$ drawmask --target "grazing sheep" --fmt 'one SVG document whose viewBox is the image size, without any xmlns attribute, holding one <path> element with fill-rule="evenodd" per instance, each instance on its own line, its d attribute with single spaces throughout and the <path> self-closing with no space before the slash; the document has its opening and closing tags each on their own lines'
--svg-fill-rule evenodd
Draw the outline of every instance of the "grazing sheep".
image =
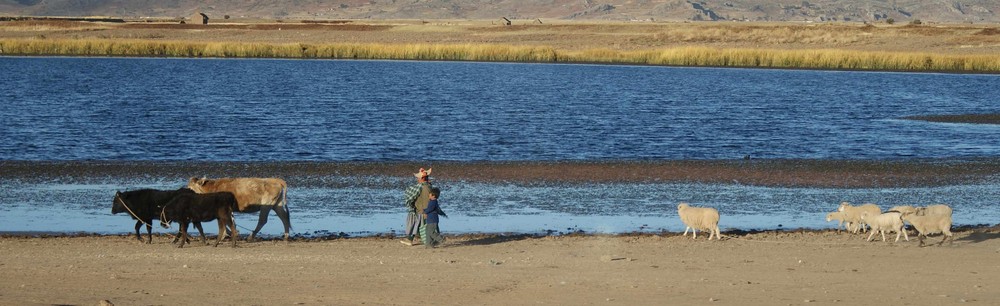
<svg viewBox="0 0 1000 306">
<path fill-rule="evenodd" d="M 720 218 L 718 210 L 714 208 L 707 208 L 691 207 L 688 203 L 682 202 L 678 205 L 678 214 L 682 221 L 687 226 L 683 235 L 686 236 L 688 230 L 693 230 L 693 238 L 696 238 L 696 234 L 698 229 L 710 232 L 709 240 L 711 240 L 713 236 L 717 239 L 721 239 L 720 232 L 718 225 Z"/>
<path fill-rule="evenodd" d="M 931 215 L 946 215 L 950 217 L 952 216 L 952 209 L 948 205 L 942 204 L 937 204 L 935 205 L 928 205 L 930 206 L 916 208 L 915 214 L 920 216 Z"/>
<path fill-rule="evenodd" d="M 920 246 L 924 246 L 924 238 L 929 234 L 942 233 L 944 237 L 941 242 L 938 243 L 939 247 L 945 241 L 952 237 L 950 244 L 954 241 L 953 235 L 950 230 L 952 223 L 952 219 L 951 215 L 930 215 L 904 214 L 902 217 L 903 220 L 911 224 L 918 233 L 918 239 L 920 242 Z"/>
<path fill-rule="evenodd" d="M 826 221 L 829 222 L 835 220 L 839 220 L 837 227 L 837 233 L 840 233 L 842 226 L 845 231 L 852 231 L 856 225 L 854 223 L 845 221 L 846 216 L 843 212 L 837 211 L 835 212 L 828 213 L 826 217 Z"/>
<path fill-rule="evenodd" d="M 881 234 L 883 241 L 886 241 L 884 233 L 887 231 L 895 231 L 897 234 L 896 238 L 894 242 L 897 242 L 901 234 L 908 242 L 908 236 L 905 231 L 902 217 L 902 213 L 896 212 L 888 212 L 877 215 L 873 215 L 866 211 L 861 213 L 861 220 L 871 226 L 871 232 L 866 241 L 871 241 L 875 234 L 877 232 Z"/>
<path fill-rule="evenodd" d="M 867 223 L 863 221 L 861 217 L 862 213 L 867 212 L 871 215 L 874 216 L 878 215 L 882 213 L 881 209 L 875 204 L 865 204 L 858 206 L 854 206 L 847 202 L 842 202 L 837 210 L 845 214 L 844 221 L 858 225 L 851 233 L 856 233 L 860 230 L 866 233 L 866 228 L 865 226 Z"/>
<path fill-rule="evenodd" d="M 899 212 L 903 214 L 916 213 L 917 209 L 913 206 L 908 205 L 904 205 L 902 206 L 895 206 L 889 209 L 888 211 L 894 211 Z"/>
</svg>

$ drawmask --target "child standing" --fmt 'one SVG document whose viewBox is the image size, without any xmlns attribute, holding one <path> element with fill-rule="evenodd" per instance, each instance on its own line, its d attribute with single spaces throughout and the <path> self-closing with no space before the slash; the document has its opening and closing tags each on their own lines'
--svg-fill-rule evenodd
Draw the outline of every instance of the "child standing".
<svg viewBox="0 0 1000 306">
<path fill-rule="evenodd" d="M 444 242 L 444 238 L 441 236 L 438 224 L 439 224 L 439 215 L 447 216 L 441 209 L 438 202 L 438 198 L 440 193 L 440 189 L 435 187 L 430 189 L 428 206 L 423 210 L 426 226 L 426 233 L 427 237 L 425 245 L 426 248 L 433 248 Z"/>
</svg>

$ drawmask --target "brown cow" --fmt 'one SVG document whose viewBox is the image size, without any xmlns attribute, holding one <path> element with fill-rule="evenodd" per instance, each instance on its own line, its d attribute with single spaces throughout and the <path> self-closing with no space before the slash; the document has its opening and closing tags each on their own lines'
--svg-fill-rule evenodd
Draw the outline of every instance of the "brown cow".
<svg viewBox="0 0 1000 306">
<path fill-rule="evenodd" d="M 262 228 L 267 221 L 269 212 L 273 209 L 282 221 L 284 226 L 284 240 L 288 241 L 290 226 L 289 213 L 286 197 L 287 189 L 286 182 L 279 178 L 226 178 L 212 179 L 191 177 L 187 187 L 198 193 L 227 192 L 233 193 L 237 199 L 239 211 L 246 213 L 259 211 L 259 218 L 257 227 L 248 237 L 248 241 L 253 240 L 255 236 Z"/>
</svg>

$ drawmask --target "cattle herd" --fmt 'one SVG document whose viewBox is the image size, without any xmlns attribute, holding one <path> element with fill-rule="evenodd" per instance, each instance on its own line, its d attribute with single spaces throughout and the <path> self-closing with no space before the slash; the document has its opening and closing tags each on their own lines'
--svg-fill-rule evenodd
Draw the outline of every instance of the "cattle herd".
<svg viewBox="0 0 1000 306">
<path fill-rule="evenodd" d="M 186 187 L 175 190 L 165 190 L 143 189 L 116 193 L 113 200 L 112 213 L 128 213 L 136 222 L 135 227 L 136 237 L 147 244 L 152 242 L 151 227 L 154 219 L 158 219 L 163 227 L 168 228 L 171 221 L 179 224 L 179 233 L 173 242 L 180 242 L 178 247 L 182 247 L 190 238 L 187 233 L 188 225 L 193 223 L 201 235 L 203 242 L 207 242 L 201 223 L 218 219 L 219 233 L 216 246 L 223 240 L 228 228 L 235 248 L 238 234 L 233 216 L 234 211 L 247 213 L 260 212 L 257 228 L 248 236 L 247 240 L 252 240 L 265 224 L 270 211 L 274 210 L 284 224 L 284 240 L 288 240 L 291 227 L 286 195 L 287 185 L 284 180 L 276 178 L 223 178 L 217 179 L 191 178 Z M 143 240 L 140 231 L 142 225 L 146 225 L 148 240 Z"/>
</svg>

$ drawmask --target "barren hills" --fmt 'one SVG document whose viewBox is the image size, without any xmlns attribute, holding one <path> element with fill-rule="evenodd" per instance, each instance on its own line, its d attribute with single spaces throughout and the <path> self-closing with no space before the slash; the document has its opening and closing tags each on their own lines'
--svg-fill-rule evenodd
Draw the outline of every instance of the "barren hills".
<svg viewBox="0 0 1000 306">
<path fill-rule="evenodd" d="M 532 1 L 510 0 L 342 0 L 332 1 L 310 0 L 277 1 L 255 0 L 236 1 L 204 0 L 0 0 L 0 16 L 104 16 L 130 18 L 154 17 L 159 18 L 192 18 L 202 12 L 216 20 L 223 20 L 227 17 L 242 18 L 320 20 L 343 19 L 495 19 L 508 18 L 515 23 L 542 22 L 547 19 L 574 20 L 653 21 L 794 21 L 817 22 L 837 21 L 846 22 L 911 22 L 915 21 L 946 23 L 1000 23 L 1000 1 L 990 0 L 850 0 L 651 0 L 546 0 Z"/>
</svg>

